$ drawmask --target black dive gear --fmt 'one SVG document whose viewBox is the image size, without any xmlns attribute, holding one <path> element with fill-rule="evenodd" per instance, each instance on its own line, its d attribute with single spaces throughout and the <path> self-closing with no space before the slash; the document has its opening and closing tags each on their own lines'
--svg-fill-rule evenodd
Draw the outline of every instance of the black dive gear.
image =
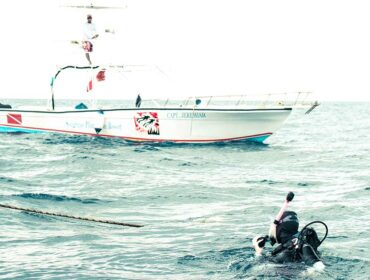
<svg viewBox="0 0 370 280">
<path fill-rule="evenodd" d="M 319 247 L 326 238 L 328 234 L 328 228 L 326 224 L 324 222 L 320 221 L 313 221 L 303 227 L 299 235 L 298 236 L 298 240 L 301 242 L 306 242 L 310 244 L 314 247 L 315 250 Z M 308 226 L 314 225 L 312 224 L 322 224 L 325 228 L 325 234 L 321 241 L 320 239 L 319 241 L 317 234 L 313 228 Z"/>
<path fill-rule="evenodd" d="M 328 232 L 328 228 L 326 224 L 320 221 L 315 221 L 310 223 L 303 227 L 301 231 L 298 233 L 299 222 L 296 213 L 292 211 L 286 211 L 279 222 L 276 233 L 277 240 L 280 244 L 272 251 L 271 255 L 273 256 L 272 260 L 277 263 L 296 262 L 302 261 L 309 266 L 321 260 L 320 259 L 319 254 L 317 250 L 327 236 Z M 317 223 L 324 225 L 326 232 L 324 237 L 320 240 L 315 230 L 310 225 Z"/>
<path fill-rule="evenodd" d="M 321 261 L 320 256 L 319 258 L 318 248 L 326 238 L 328 234 L 328 227 L 324 222 L 320 221 L 315 221 L 310 223 L 303 227 L 297 238 L 298 248 L 297 250 L 300 258 L 308 265 L 311 265 L 318 261 Z M 308 226 L 316 223 L 321 223 L 325 228 L 325 236 L 320 241 L 316 232 L 313 228 Z"/>
</svg>

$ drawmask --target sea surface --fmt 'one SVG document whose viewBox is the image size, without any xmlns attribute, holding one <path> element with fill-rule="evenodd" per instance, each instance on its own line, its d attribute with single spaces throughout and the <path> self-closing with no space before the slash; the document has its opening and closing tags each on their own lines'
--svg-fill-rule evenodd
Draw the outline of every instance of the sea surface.
<svg viewBox="0 0 370 280">
<path fill-rule="evenodd" d="M 20 207 L 76 216 L 138 224 L 145 227 L 135 228 L 90 222 L 0 208 L 0 278 L 11 279 L 370 279 L 370 103 L 323 103 L 307 116 L 302 110 L 294 111 L 281 129 L 263 144 L 249 143 L 245 141 L 223 144 L 136 144 L 120 140 L 57 134 L 0 134 L 0 203 Z M 289 209 L 297 212 L 300 220 L 300 228 L 311 221 L 318 220 L 325 222 L 329 229 L 329 235 L 319 249 L 326 267 L 323 272 L 311 272 L 302 264 L 277 265 L 255 257 L 251 242 L 254 236 L 267 234 L 270 224 L 290 190 L 296 194 Z M 322 237 L 323 228 L 317 225 L 317 230 Z M 267 245 L 265 250 L 270 251 L 272 246 Z M 13 101 L 20 104 L 22 100 Z"/>
</svg>

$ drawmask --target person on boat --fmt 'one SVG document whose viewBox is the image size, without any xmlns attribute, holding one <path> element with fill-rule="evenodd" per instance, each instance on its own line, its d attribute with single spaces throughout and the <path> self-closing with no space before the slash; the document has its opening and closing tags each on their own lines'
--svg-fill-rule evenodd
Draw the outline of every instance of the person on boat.
<svg viewBox="0 0 370 280">
<path fill-rule="evenodd" d="M 83 37 L 82 46 L 85 51 L 85 55 L 90 65 L 92 64 L 90 57 L 90 53 L 93 51 L 93 47 L 92 40 L 96 39 L 99 35 L 96 30 L 96 27 L 94 23 L 92 23 L 92 15 L 88 13 L 87 18 L 87 22 L 84 24 L 83 29 Z"/>
<path fill-rule="evenodd" d="M 272 250 L 272 252 L 266 255 L 271 261 L 276 263 L 297 262 L 303 262 L 307 265 L 313 266 L 316 268 L 322 269 L 325 267 L 319 256 L 318 248 L 326 237 L 320 241 L 315 230 L 311 227 L 305 226 L 300 232 L 298 231 L 299 225 L 299 221 L 297 215 L 294 211 L 285 211 L 279 220 L 274 220 L 274 230 L 270 230 L 270 235 L 255 237 L 252 242 L 257 256 L 262 256 L 265 245 L 267 241 L 270 241 L 272 247 L 276 242 L 278 246 Z"/>
</svg>

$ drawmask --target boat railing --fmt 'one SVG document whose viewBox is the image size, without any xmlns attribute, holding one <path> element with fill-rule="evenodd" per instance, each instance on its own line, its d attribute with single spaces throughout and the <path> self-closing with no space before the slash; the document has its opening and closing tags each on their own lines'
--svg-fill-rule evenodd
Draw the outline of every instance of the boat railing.
<svg viewBox="0 0 370 280">
<path fill-rule="evenodd" d="M 166 107 L 203 108 L 222 107 L 235 109 L 242 108 L 271 108 L 276 107 L 280 108 L 289 107 L 310 107 L 311 112 L 318 104 L 318 102 L 309 101 L 309 98 L 312 92 L 300 92 L 288 92 L 278 93 L 256 94 L 221 95 L 199 96 L 193 96 L 182 99 L 147 99 L 147 100 L 140 98 L 142 107 L 147 105 L 150 100 L 151 105 L 155 107 Z M 50 85 L 51 87 L 51 98 L 49 101 L 48 107 L 55 111 L 54 86 L 55 81 L 61 72 L 66 69 L 83 70 L 94 70 L 99 71 L 98 75 L 102 72 L 102 76 L 104 77 L 107 67 L 97 66 L 82 66 L 68 65 L 63 67 L 59 67 L 57 73 L 52 77 Z M 123 66 L 116 65 L 114 69 L 124 71 Z M 96 104 L 92 103 L 93 107 L 96 107 Z M 92 77 L 90 81 L 92 84 Z M 137 65 L 138 68 L 141 65 Z M 112 66 L 108 66 L 110 69 Z"/>
<path fill-rule="evenodd" d="M 237 108 L 242 108 L 246 107 L 251 108 L 291 107 L 309 107 L 314 104 L 318 105 L 317 101 L 310 100 L 311 92 L 295 92 L 289 93 L 284 93 L 251 94 L 235 95 L 227 95 L 193 96 L 181 100 L 177 99 L 169 99 L 169 98 L 162 100 L 151 100 L 156 104 L 162 107 L 170 107 L 177 106 L 187 108 L 198 107 L 205 108 L 218 106 Z"/>
</svg>

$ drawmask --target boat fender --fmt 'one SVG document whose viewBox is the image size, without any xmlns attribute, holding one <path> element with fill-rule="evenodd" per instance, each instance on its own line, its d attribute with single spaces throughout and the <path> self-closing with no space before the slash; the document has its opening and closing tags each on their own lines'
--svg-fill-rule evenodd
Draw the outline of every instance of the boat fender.
<svg viewBox="0 0 370 280">
<path fill-rule="evenodd" d="M 141 105 L 141 102 L 142 100 L 140 96 L 140 95 L 139 93 L 136 99 L 135 105 L 138 109 Z"/>
</svg>

